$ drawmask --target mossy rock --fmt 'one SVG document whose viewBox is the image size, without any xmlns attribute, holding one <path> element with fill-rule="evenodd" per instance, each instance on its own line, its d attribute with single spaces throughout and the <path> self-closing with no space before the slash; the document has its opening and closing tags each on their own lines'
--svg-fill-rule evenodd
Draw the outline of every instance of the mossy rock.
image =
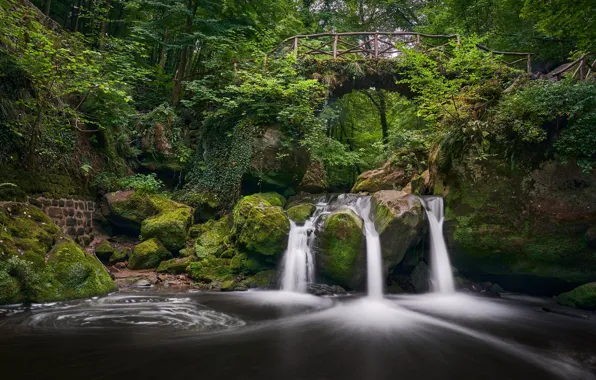
<svg viewBox="0 0 596 380">
<path fill-rule="evenodd" d="M 172 258 L 172 255 L 158 239 L 153 238 L 136 245 L 128 261 L 128 267 L 131 269 L 144 269 L 157 268 L 161 262 Z"/>
<path fill-rule="evenodd" d="M 191 227 L 192 234 L 197 236 L 194 245 L 195 253 L 197 257 L 202 258 L 212 255 L 219 256 L 224 251 L 230 247 L 232 225 L 232 221 L 231 217 L 227 216 L 217 221 L 212 220 L 200 225 Z"/>
<path fill-rule="evenodd" d="M 289 219 L 283 211 L 281 207 L 273 206 L 265 199 L 257 195 L 251 195 L 241 199 L 234 209 L 234 229 L 237 239 L 241 246 L 252 252 L 268 256 L 281 255 L 286 248 L 290 226 Z"/>
<path fill-rule="evenodd" d="M 407 185 L 412 177 L 405 169 L 398 167 L 393 167 L 388 160 L 381 168 L 373 170 L 367 171 L 359 175 L 351 191 L 354 193 L 374 193 L 383 190 L 401 190 Z"/>
<path fill-rule="evenodd" d="M 126 249 L 116 249 L 110 257 L 109 260 L 109 265 L 113 265 L 119 262 L 126 262 L 130 254 L 130 251 Z"/>
<path fill-rule="evenodd" d="M 341 286 L 354 289 L 362 285 L 365 278 L 366 267 L 363 228 L 363 220 L 350 209 L 342 209 L 332 213 L 325 219 L 317 246 L 317 264 L 320 272 L 324 277 Z"/>
<path fill-rule="evenodd" d="M 187 268 L 190 263 L 196 260 L 194 257 L 184 257 L 180 258 L 176 258 L 165 261 L 162 261 L 157 269 L 157 272 L 162 273 L 176 274 L 180 274 L 185 273 Z"/>
<path fill-rule="evenodd" d="M 192 211 L 190 207 L 169 201 L 166 205 L 166 201 L 162 203 L 162 207 L 159 214 L 150 218 L 143 220 L 141 228 L 141 236 L 143 240 L 147 239 L 156 238 L 160 240 L 169 251 L 176 252 L 185 247 L 188 230 L 192 222 Z"/>
<path fill-rule="evenodd" d="M 191 262 L 187 269 L 188 274 L 193 280 L 206 283 L 215 282 L 222 282 L 235 279 L 236 276 L 230 267 L 230 259 L 223 259 L 213 256 L 209 256 L 197 262 Z"/>
<path fill-rule="evenodd" d="M 263 193 L 253 194 L 256 196 L 260 197 L 265 200 L 269 202 L 272 206 L 282 207 L 283 208 L 287 202 L 285 197 L 282 195 L 278 193 L 274 192 L 266 192 L 268 193 Z"/>
<path fill-rule="evenodd" d="M 596 310 L 596 282 L 592 282 L 578 287 L 568 292 L 561 294 L 557 297 L 557 302 L 562 305 L 588 310 Z"/>
<path fill-rule="evenodd" d="M 190 206 L 195 210 L 194 215 L 195 222 L 205 222 L 216 217 L 223 205 L 221 198 L 216 194 L 209 191 L 195 191 L 197 192 L 183 190 L 181 194 L 176 199 Z"/>
<path fill-rule="evenodd" d="M 220 290 L 225 292 L 234 291 L 245 291 L 249 289 L 243 284 L 232 280 L 228 280 L 223 282 L 220 287 Z"/>
<path fill-rule="evenodd" d="M 95 248 L 95 253 L 96 255 L 100 260 L 104 262 L 109 261 L 110 258 L 115 251 L 113 247 L 109 241 L 105 240 L 102 240 Z"/>
<path fill-rule="evenodd" d="M 47 264 L 58 283 L 55 291 L 58 299 L 64 299 L 85 298 L 93 296 L 102 295 L 117 290 L 117 288 L 104 266 L 92 256 L 85 252 L 72 241 L 64 241 L 55 245 L 49 254 Z"/>
<path fill-rule="evenodd" d="M 0 201 L 26 202 L 28 199 L 27 195 L 21 188 L 16 185 L 12 184 L 5 184 L 0 186 Z"/>
<path fill-rule="evenodd" d="M 424 217 L 425 213 L 422 207 L 420 200 L 415 196 L 406 193 L 402 191 L 387 190 L 377 192 L 373 195 L 371 200 L 372 204 L 371 210 L 374 223 L 380 238 L 384 270 L 385 275 L 397 265 L 401 263 L 409 249 L 414 248 L 421 240 L 426 228 L 426 223 Z"/>
<path fill-rule="evenodd" d="M 309 203 L 304 203 L 299 205 L 291 207 L 287 210 L 287 214 L 292 221 L 299 225 L 303 225 L 313 214 L 317 208 L 313 204 Z"/>
<path fill-rule="evenodd" d="M 141 225 L 144 220 L 150 217 L 157 215 L 160 211 L 156 205 L 151 201 L 150 197 L 137 194 L 133 191 L 122 191 L 118 192 L 105 194 L 105 197 L 109 210 L 108 220 L 115 226 L 132 235 L 138 235 L 141 230 Z"/>
<path fill-rule="evenodd" d="M 256 274 L 245 279 L 242 283 L 249 288 L 267 289 L 271 289 L 275 288 L 276 283 L 278 274 L 276 270 L 265 270 L 267 271 L 262 271 Z"/>
</svg>

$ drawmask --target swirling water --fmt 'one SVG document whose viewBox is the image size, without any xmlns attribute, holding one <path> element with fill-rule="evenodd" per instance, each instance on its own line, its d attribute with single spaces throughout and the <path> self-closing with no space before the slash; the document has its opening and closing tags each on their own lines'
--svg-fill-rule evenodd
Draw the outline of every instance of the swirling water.
<svg viewBox="0 0 596 380">
<path fill-rule="evenodd" d="M 543 312 L 541 307 L 556 308 L 549 299 L 518 300 L 477 298 L 460 294 L 437 294 L 406 296 L 388 296 L 378 299 L 356 295 L 345 297 L 319 297 L 292 292 L 251 292 L 225 294 L 194 292 L 162 294 L 154 290 L 134 293 L 121 293 L 94 300 L 42 305 L 31 308 L 11 307 L 0 309 L 0 367 L 4 373 L 23 379 L 161 379 L 168 378 L 257 379 L 424 379 L 569 379 L 586 380 L 595 379 L 596 361 L 596 321 Z"/>
</svg>

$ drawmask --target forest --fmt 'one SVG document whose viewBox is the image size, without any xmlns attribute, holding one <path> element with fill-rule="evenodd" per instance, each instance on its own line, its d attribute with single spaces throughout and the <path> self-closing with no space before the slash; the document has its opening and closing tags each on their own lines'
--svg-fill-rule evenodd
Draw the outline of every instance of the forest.
<svg viewBox="0 0 596 380">
<path fill-rule="evenodd" d="M 0 362 L 15 367 L 58 347 L 43 366 L 21 369 L 20 378 L 87 378 L 99 366 L 73 347 L 92 341 L 97 358 L 115 363 L 114 369 L 102 368 L 96 378 L 211 376 L 218 379 L 386 379 L 401 369 L 407 379 L 589 379 L 596 378 L 594 342 L 596 313 L 596 2 L 583 0 L 0 0 L 0 336 Z M 435 367 L 420 365 L 427 355 L 438 362 Z M 167 361 L 156 356 L 165 346 L 170 349 Z M 207 359 L 191 366 L 190 354 Z M 330 359 L 325 364 L 313 361 L 313 354 Z M 173 363 L 150 369 L 154 361 Z M 255 346 L 263 355 L 252 361 Z M 123 343 L 116 349 L 109 339 Z"/>
</svg>

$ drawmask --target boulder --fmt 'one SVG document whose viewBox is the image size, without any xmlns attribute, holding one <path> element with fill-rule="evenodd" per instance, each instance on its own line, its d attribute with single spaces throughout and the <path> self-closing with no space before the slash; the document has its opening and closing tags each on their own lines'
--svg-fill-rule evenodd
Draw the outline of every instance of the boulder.
<svg viewBox="0 0 596 380">
<path fill-rule="evenodd" d="M 195 222 L 204 222 L 216 218 L 223 205 L 223 202 L 217 194 L 206 190 L 198 191 L 185 191 L 176 199 L 181 202 L 190 206 L 194 209 L 194 218 Z"/>
<path fill-rule="evenodd" d="M 172 258 L 172 255 L 158 239 L 153 238 L 136 245 L 128 261 L 128 267 L 131 269 L 144 269 L 157 268 L 161 262 Z"/>
<path fill-rule="evenodd" d="M 321 161 L 315 160 L 311 160 L 311 161 L 305 174 L 297 188 L 299 192 L 300 191 L 315 194 L 326 192 L 329 187 L 327 173 Z"/>
<path fill-rule="evenodd" d="M 242 182 L 242 189 L 252 192 L 257 192 L 262 190 L 269 191 L 278 191 L 282 192 L 288 188 L 296 188 L 300 183 L 304 176 L 310 160 L 308 152 L 306 148 L 300 146 L 297 141 L 291 141 L 288 147 L 288 140 L 280 129 L 275 127 L 263 128 L 263 133 L 255 138 L 253 142 L 253 153 L 249 170 L 245 175 Z"/>
<path fill-rule="evenodd" d="M 206 223 L 191 228 L 191 235 L 197 235 L 194 246 L 196 257 L 203 258 L 212 255 L 218 256 L 223 252 L 230 247 L 230 237 L 232 226 L 232 219 L 228 216 L 216 221 L 211 220 Z"/>
<path fill-rule="evenodd" d="M 314 205 L 310 203 L 304 203 L 292 207 L 287 210 L 287 214 L 289 218 L 297 224 L 302 225 L 312 216 L 316 209 Z"/>
<path fill-rule="evenodd" d="M 242 283 L 249 288 L 268 289 L 274 289 L 276 284 L 277 278 L 277 271 L 273 270 L 267 270 L 259 272 L 254 275 L 247 278 Z"/>
<path fill-rule="evenodd" d="M 137 195 L 134 191 L 122 191 L 106 194 L 105 197 L 108 207 L 108 214 L 106 217 L 112 225 L 123 232 L 138 236 L 141 230 L 141 225 L 144 220 L 159 213 L 159 209 L 155 205 L 148 196 Z"/>
<path fill-rule="evenodd" d="M 64 237 L 58 227 L 39 209 L 31 205 L 20 203 L 5 203 L 0 206 L 0 241 L 0 304 L 7 304 L 25 302 L 47 302 L 81 298 L 103 295 L 118 289 L 106 270 L 96 257 L 84 251 L 70 239 Z"/>
<path fill-rule="evenodd" d="M 420 262 L 413 270 L 410 276 L 410 282 L 414 289 L 418 293 L 423 293 L 429 291 L 430 287 L 430 269 L 428 265 L 424 262 Z"/>
<path fill-rule="evenodd" d="M 249 251 L 263 255 L 270 256 L 281 255 L 286 249 L 288 236 L 290 228 L 289 220 L 281 207 L 276 206 L 272 206 L 270 202 L 257 195 L 243 197 L 234 208 L 234 231 L 236 235 L 238 243 Z"/>
<path fill-rule="evenodd" d="M 420 201 L 417 197 L 401 191 L 389 190 L 385 190 L 375 193 L 372 197 L 372 206 L 371 210 L 372 216 L 376 229 L 380 236 L 384 270 L 386 273 L 402 262 L 408 250 L 413 250 L 420 241 L 426 228 L 424 216 L 424 211 Z"/>
<path fill-rule="evenodd" d="M 220 290 L 225 292 L 232 291 L 247 291 L 248 289 L 244 284 L 236 282 L 236 281 L 229 280 L 224 282 L 220 285 Z"/>
<path fill-rule="evenodd" d="M 214 256 L 208 256 L 197 262 L 191 262 L 187 268 L 187 272 L 192 279 L 196 281 L 205 283 L 218 282 L 222 282 L 235 279 L 236 276 L 230 267 L 230 259 L 218 258 Z"/>
<path fill-rule="evenodd" d="M 95 253 L 98 258 L 102 261 L 105 262 L 109 261 L 110 257 L 111 257 L 115 250 L 111 244 L 108 240 L 104 240 L 95 246 Z"/>
<path fill-rule="evenodd" d="M 109 263 L 110 265 L 114 265 L 117 263 L 125 262 L 128 259 L 130 252 L 128 249 L 116 249 L 110 257 L 109 259 Z"/>
<path fill-rule="evenodd" d="M 176 274 L 180 274 L 185 273 L 188 266 L 191 262 L 195 261 L 195 257 L 184 257 L 180 258 L 176 258 L 164 261 L 160 263 L 157 269 L 157 272 L 161 273 Z"/>
<path fill-rule="evenodd" d="M 392 166 L 390 161 L 387 161 L 381 168 L 367 171 L 359 175 L 351 191 L 354 193 L 374 193 L 383 190 L 401 190 L 409 183 L 412 176 L 405 169 Z"/>
<path fill-rule="evenodd" d="M 263 193 L 253 194 L 267 201 L 273 206 L 281 207 L 283 208 L 286 204 L 286 198 L 282 195 L 278 193 L 274 192 L 270 192 L 266 193 Z"/>
<path fill-rule="evenodd" d="M 364 283 L 366 273 L 365 240 L 363 233 L 363 220 L 350 209 L 345 208 L 335 211 L 325 218 L 322 230 L 317 232 L 318 236 L 317 243 L 317 264 L 319 272 L 325 278 L 346 288 L 353 289 L 360 287 Z"/>
<path fill-rule="evenodd" d="M 556 299 L 559 304 L 576 308 L 588 310 L 596 310 L 596 282 L 592 282 L 578 287 L 568 292 L 560 294 Z"/>
<path fill-rule="evenodd" d="M 155 238 L 159 239 L 167 249 L 173 252 L 177 252 L 185 247 L 188 230 L 193 221 L 192 209 L 184 204 L 177 203 L 165 198 L 156 197 L 152 197 L 151 201 L 160 209 L 158 214 L 144 220 L 141 226 L 141 238 L 144 240 Z"/>
</svg>

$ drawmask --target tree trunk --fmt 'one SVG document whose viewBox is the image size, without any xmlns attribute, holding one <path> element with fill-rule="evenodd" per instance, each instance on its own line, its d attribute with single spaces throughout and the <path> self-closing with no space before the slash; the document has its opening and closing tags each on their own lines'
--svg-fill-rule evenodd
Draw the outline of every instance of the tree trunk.
<svg viewBox="0 0 596 380">
<path fill-rule="evenodd" d="M 168 29 L 166 28 L 164 32 L 164 34 L 160 51 L 159 61 L 159 65 L 161 69 L 165 69 L 166 59 L 166 45 L 168 41 Z"/>
<path fill-rule="evenodd" d="M 175 106 L 179 104 L 181 98 L 182 82 L 185 75 L 188 58 L 188 51 L 189 47 L 188 45 L 184 47 L 183 46 L 180 57 L 180 61 L 176 72 L 174 80 L 174 87 L 172 97 L 172 101 Z M 188 10 L 191 11 L 186 20 L 186 24 L 185 31 L 187 35 L 190 35 L 192 28 L 192 22 L 197 10 L 198 5 L 192 0 L 188 0 Z"/>
<path fill-rule="evenodd" d="M 376 89 L 377 93 L 379 97 L 379 110 L 381 126 L 382 130 L 383 142 L 384 148 L 387 149 L 388 141 L 388 127 L 386 111 L 386 104 L 385 93 L 380 89 Z"/>
<path fill-rule="evenodd" d="M 47 16 L 49 16 L 51 7 L 51 0 L 45 0 L 44 2 L 43 9 L 43 13 Z"/>
<path fill-rule="evenodd" d="M 106 0 L 105 3 L 105 7 L 104 16 L 101 22 L 100 35 L 100 50 L 103 50 L 104 43 L 108 33 L 108 27 L 109 23 L 108 18 L 112 0 Z"/>
</svg>

